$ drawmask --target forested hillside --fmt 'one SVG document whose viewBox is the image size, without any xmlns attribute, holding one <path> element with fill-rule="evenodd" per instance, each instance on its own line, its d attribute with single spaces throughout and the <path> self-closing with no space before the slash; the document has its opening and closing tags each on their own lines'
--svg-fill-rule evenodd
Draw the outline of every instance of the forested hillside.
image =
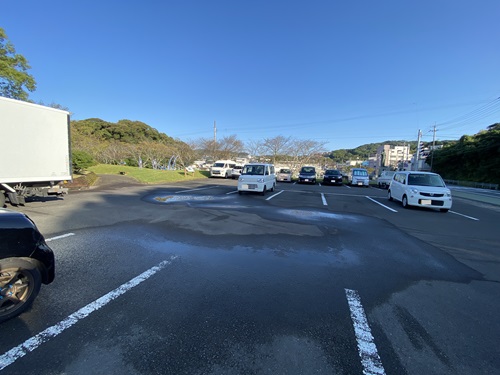
<svg viewBox="0 0 500 375">
<path fill-rule="evenodd" d="M 386 144 L 396 146 L 410 146 L 410 153 L 415 152 L 417 147 L 417 141 L 402 141 L 388 141 L 377 143 L 373 143 L 362 145 L 356 148 L 352 149 L 343 149 L 332 151 L 326 155 L 338 162 L 344 162 L 348 160 L 365 160 L 372 156 L 376 154 L 378 147 Z"/>
<path fill-rule="evenodd" d="M 177 162 L 182 165 L 190 163 L 194 157 L 194 153 L 189 146 L 180 140 L 176 140 L 140 121 L 121 120 L 116 123 L 109 122 L 96 118 L 91 119 L 71 121 L 71 136 L 74 164 L 86 160 L 85 166 L 95 162 L 109 164 L 126 164 L 132 166 L 142 166 L 152 168 L 160 168 L 167 165 L 171 157 L 177 157 Z"/>
<path fill-rule="evenodd" d="M 492 183 L 500 184 L 500 122 L 490 126 L 484 131 L 472 136 L 464 135 L 456 142 L 434 152 L 434 156 L 430 155 L 426 162 L 433 165 L 433 170 L 441 174 L 444 178 L 448 179 Z"/>
</svg>

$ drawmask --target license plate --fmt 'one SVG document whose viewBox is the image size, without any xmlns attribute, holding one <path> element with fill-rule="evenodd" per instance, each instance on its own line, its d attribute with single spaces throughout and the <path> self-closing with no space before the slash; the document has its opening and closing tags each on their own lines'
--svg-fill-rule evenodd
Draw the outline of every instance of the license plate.
<svg viewBox="0 0 500 375">
<path fill-rule="evenodd" d="M 310 180 L 308 179 L 304 179 L 304 181 L 308 182 Z"/>
<path fill-rule="evenodd" d="M 424 205 L 431 205 L 432 203 L 432 201 L 430 200 L 421 200 L 421 204 Z"/>
<path fill-rule="evenodd" d="M 362 182 L 358 182 L 358 183 L 356 184 L 360 186 L 364 184 Z"/>
</svg>

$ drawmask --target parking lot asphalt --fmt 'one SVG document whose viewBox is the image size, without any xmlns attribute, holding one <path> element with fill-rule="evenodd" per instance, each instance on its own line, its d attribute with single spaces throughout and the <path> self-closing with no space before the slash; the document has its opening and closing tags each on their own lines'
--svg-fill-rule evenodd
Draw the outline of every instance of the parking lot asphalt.
<svg viewBox="0 0 500 375">
<path fill-rule="evenodd" d="M 339 186 L 279 184 L 277 190 L 264 196 L 256 194 L 235 195 L 235 181 L 213 179 L 162 186 L 105 185 L 58 200 L 35 201 L 20 209 L 34 219 L 49 240 L 59 264 L 55 284 L 43 288 L 31 311 L 1 325 L 0 348 L 0 373 L 75 374 L 452 374 L 495 374 L 500 367 L 498 352 L 499 269 L 500 236 L 495 229 L 500 215 L 495 205 L 459 198 L 449 213 L 420 209 L 404 210 L 398 202 L 388 202 L 385 190 Z"/>
</svg>

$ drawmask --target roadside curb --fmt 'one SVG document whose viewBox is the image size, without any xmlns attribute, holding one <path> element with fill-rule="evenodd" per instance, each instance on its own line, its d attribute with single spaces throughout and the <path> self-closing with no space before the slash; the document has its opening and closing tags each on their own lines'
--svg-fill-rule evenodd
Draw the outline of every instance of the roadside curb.
<svg viewBox="0 0 500 375">
<path fill-rule="evenodd" d="M 466 199 L 480 202 L 487 203 L 498 206 L 500 206 L 500 198 L 482 196 L 482 195 L 467 193 L 467 192 L 452 190 L 452 196 L 454 197 Z"/>
</svg>

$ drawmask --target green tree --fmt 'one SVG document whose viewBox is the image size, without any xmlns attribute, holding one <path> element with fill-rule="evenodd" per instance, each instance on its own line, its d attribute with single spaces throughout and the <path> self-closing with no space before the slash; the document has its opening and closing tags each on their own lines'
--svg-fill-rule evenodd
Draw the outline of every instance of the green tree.
<svg viewBox="0 0 500 375">
<path fill-rule="evenodd" d="M 79 151 L 77 150 L 72 152 L 72 163 L 74 172 L 79 173 L 91 166 L 95 165 L 96 163 L 93 158 L 90 154 L 84 151 Z"/>
<path fill-rule="evenodd" d="M 36 83 L 33 76 L 26 72 L 31 68 L 28 63 L 28 62 L 24 56 L 17 54 L 13 44 L 9 41 L 3 28 L 0 28 L 0 95 L 9 98 L 17 99 L 26 101 L 28 98 L 28 93 L 25 89 L 31 92 L 35 91 L 36 87 Z"/>
</svg>

